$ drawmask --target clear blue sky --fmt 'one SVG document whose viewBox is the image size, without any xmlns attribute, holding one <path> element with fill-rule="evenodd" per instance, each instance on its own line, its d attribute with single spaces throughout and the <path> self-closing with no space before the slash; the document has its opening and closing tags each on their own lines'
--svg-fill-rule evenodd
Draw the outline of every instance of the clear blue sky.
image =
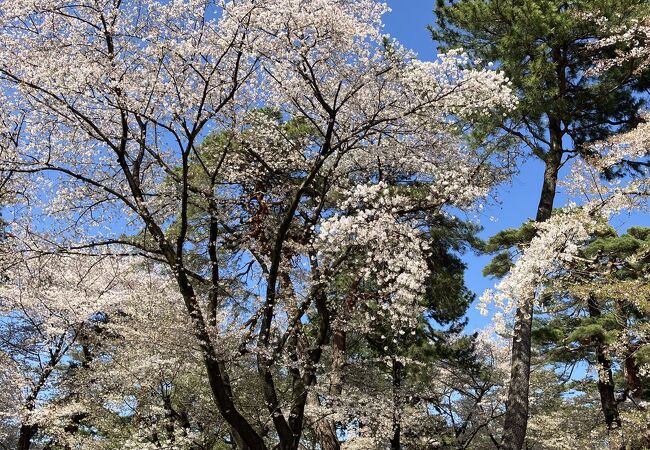
<svg viewBox="0 0 650 450">
<path fill-rule="evenodd" d="M 530 160 L 522 166 L 520 172 L 510 183 L 499 188 L 496 193 L 499 202 L 492 202 L 479 216 L 480 223 L 484 228 L 481 236 L 486 238 L 498 231 L 510 227 L 517 227 L 522 223 L 535 215 L 542 181 L 543 167 L 538 161 Z M 436 59 L 436 46 L 426 27 L 434 22 L 433 8 L 436 0 L 387 0 L 388 4 L 393 10 L 384 17 L 385 32 L 398 40 L 406 47 L 417 52 L 420 59 L 431 60 Z M 494 286 L 494 280 L 484 278 L 480 272 L 490 258 L 467 254 L 464 258 L 468 266 L 466 274 L 467 285 L 479 295 L 486 289 Z M 648 215 L 636 214 L 632 216 L 621 216 L 615 219 L 614 224 L 620 232 L 633 225 L 650 226 L 650 219 Z M 489 318 L 480 316 L 474 305 L 467 311 L 470 322 L 467 330 L 472 331 L 482 327 L 489 323 Z M 556 206 L 561 206 L 566 202 L 561 190 L 556 201 Z"/>
</svg>

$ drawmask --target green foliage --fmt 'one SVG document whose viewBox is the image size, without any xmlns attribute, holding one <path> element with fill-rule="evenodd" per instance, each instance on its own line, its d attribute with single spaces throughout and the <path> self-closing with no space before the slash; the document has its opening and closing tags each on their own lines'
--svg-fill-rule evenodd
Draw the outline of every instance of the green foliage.
<svg viewBox="0 0 650 450">
<path fill-rule="evenodd" d="M 509 134 L 515 134 L 539 157 L 544 159 L 549 145 L 548 127 L 555 123 L 560 133 L 570 135 L 578 151 L 588 151 L 582 144 L 608 136 L 619 127 L 626 128 L 636 124 L 641 101 L 633 95 L 634 81 L 629 76 L 633 68 L 621 65 L 601 74 L 590 72 L 594 59 L 606 56 L 588 45 L 594 40 L 605 36 L 606 29 L 592 20 L 585 19 L 585 15 L 606 16 L 611 24 L 623 25 L 648 9 L 647 2 L 640 0 L 581 0 L 568 3 L 562 0 L 518 0 L 507 2 L 496 0 L 438 0 L 435 8 L 436 24 L 430 27 L 433 39 L 438 42 L 440 50 L 461 48 L 485 64 L 492 62 L 509 77 L 519 98 L 518 108 L 506 118 L 493 116 L 474 130 L 484 136 L 504 130 Z"/>
<path fill-rule="evenodd" d="M 547 292 L 550 299 L 546 313 L 537 317 L 534 322 L 533 341 L 540 365 L 570 368 L 579 363 L 586 363 L 599 367 L 613 377 L 615 391 L 621 393 L 630 388 L 630 380 L 638 378 L 640 385 L 635 395 L 645 399 L 650 393 L 647 377 L 641 375 L 638 368 L 650 361 L 650 347 L 644 343 L 648 320 L 646 278 L 649 266 L 641 257 L 649 249 L 650 228 L 634 227 L 620 236 L 612 226 L 604 226 L 594 233 L 591 240 L 581 248 L 574 267 L 547 283 Z M 581 380 L 582 385 L 575 388 L 580 392 L 592 391 L 599 378 Z"/>
<path fill-rule="evenodd" d="M 635 360 L 638 365 L 646 365 L 650 364 L 650 344 L 644 344 L 638 348 L 638 349 L 635 353 Z"/>
<path fill-rule="evenodd" d="M 628 233 L 621 236 L 612 236 L 600 237 L 593 241 L 589 246 L 584 249 L 583 253 L 586 258 L 591 258 L 597 255 L 603 256 L 622 257 L 627 257 L 635 253 L 644 246 L 643 240 L 641 240 Z"/>
<path fill-rule="evenodd" d="M 636 239 L 650 243 L 650 227 L 632 227 L 628 229 L 627 234 L 635 238 Z"/>
<path fill-rule="evenodd" d="M 536 233 L 535 223 L 532 221 L 528 221 L 519 228 L 509 228 L 501 231 L 489 238 L 486 244 L 484 245 L 483 250 L 489 253 L 500 251 L 529 243 Z"/>
<path fill-rule="evenodd" d="M 428 262 L 430 273 L 427 283 L 426 295 L 423 300 L 427 309 L 428 316 L 439 324 L 448 324 L 460 320 L 476 296 L 465 286 L 464 273 L 466 266 L 460 258 L 459 253 L 470 247 L 478 246 L 478 241 L 476 237 L 477 227 L 469 223 L 463 222 L 457 219 L 450 219 L 442 216 L 429 228 L 428 235 L 431 250 Z"/>
<path fill-rule="evenodd" d="M 506 275 L 510 270 L 514 264 L 512 259 L 512 255 L 508 252 L 502 252 L 498 254 L 483 268 L 482 272 L 483 276 L 487 277 L 490 276 L 500 278 Z"/>
<path fill-rule="evenodd" d="M 536 233 L 535 223 L 532 221 L 528 221 L 519 228 L 511 228 L 503 230 L 488 239 L 488 241 L 482 244 L 481 249 L 486 253 L 497 253 L 495 257 L 483 268 L 483 275 L 499 278 L 506 275 L 514 263 L 511 251 L 529 243 Z"/>
<path fill-rule="evenodd" d="M 576 342 L 588 345 L 596 341 L 599 341 L 605 343 L 611 343 L 616 336 L 616 334 L 608 331 L 600 321 L 594 321 L 589 319 L 585 319 L 582 324 L 571 331 L 566 340 L 570 342 Z"/>
</svg>

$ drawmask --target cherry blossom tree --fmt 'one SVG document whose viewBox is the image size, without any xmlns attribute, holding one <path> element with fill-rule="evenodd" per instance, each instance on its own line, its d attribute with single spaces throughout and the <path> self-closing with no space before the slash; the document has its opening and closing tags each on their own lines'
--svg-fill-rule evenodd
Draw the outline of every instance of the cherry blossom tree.
<svg viewBox="0 0 650 450">
<path fill-rule="evenodd" d="M 57 402 L 49 402 L 75 369 L 75 365 L 71 363 L 72 352 L 82 352 L 85 359 L 89 358 L 89 345 L 87 337 L 100 318 L 100 312 L 110 310 L 113 304 L 121 299 L 121 292 L 114 287 L 118 277 L 128 277 L 128 272 L 119 266 L 110 258 L 62 257 L 51 255 L 38 258 L 13 258 L 11 268 L 6 271 L 1 293 L 0 310 L 4 316 L 0 326 L 0 344 L 7 397 L 3 403 L 4 420 L 16 424 L 18 431 L 15 447 L 22 450 L 30 448 L 30 441 L 43 428 L 47 427 L 60 414 L 67 414 L 50 408 Z"/>
<path fill-rule="evenodd" d="M 48 255 L 143 257 L 160 266 L 157 270 L 173 280 L 214 402 L 239 449 L 298 448 L 305 426 L 305 407 L 332 330 L 333 312 L 340 308 L 334 287 L 338 274 L 355 267 L 359 282 L 375 284 L 377 293 L 367 303 L 357 302 L 346 321 L 372 329 L 368 314 L 393 323 L 395 333 L 413 328 L 421 311 L 417 299 L 425 290 L 427 245 L 423 237 L 428 217 L 448 207 L 470 208 L 504 175 L 480 153 L 470 150 L 454 133 L 454 119 L 501 113 L 514 104 L 505 78 L 492 70 L 473 70 L 467 56 L 454 51 L 430 63 L 421 61 L 381 33 L 381 16 L 386 6 L 370 0 L 179 1 L 163 2 L 140 0 L 71 3 L 59 0 L 0 2 L 0 77 L 4 99 L 1 167 L 15 200 L 7 219 L 10 231 L 46 266 Z M 250 413 L 241 394 L 244 388 L 231 377 L 240 366 L 254 367 L 259 405 Z"/>
</svg>

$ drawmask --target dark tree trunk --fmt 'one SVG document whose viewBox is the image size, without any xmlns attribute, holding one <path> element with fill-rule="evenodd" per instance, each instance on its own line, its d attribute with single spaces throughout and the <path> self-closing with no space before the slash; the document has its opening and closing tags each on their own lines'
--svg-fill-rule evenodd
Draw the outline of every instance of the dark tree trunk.
<svg viewBox="0 0 650 450">
<path fill-rule="evenodd" d="M 219 224 L 213 213 L 210 218 L 208 252 L 211 268 L 211 286 L 208 298 L 208 323 L 210 327 L 216 327 L 217 323 L 217 312 L 219 301 L 220 277 L 217 247 Z M 223 375 L 224 389 L 227 396 L 233 399 L 233 395 L 229 377 L 225 366 L 223 362 L 219 360 L 218 364 Z M 231 435 L 236 445 L 239 450 L 250 450 L 250 447 L 235 428 L 231 426 Z M 216 205 L 211 204 L 211 210 L 213 211 L 217 209 Z"/>
<path fill-rule="evenodd" d="M 62 348 L 63 342 L 61 339 L 56 348 L 50 357 L 49 361 L 42 371 L 32 391 L 27 397 L 25 403 L 25 408 L 29 418 L 36 407 L 38 396 L 46 384 L 49 377 L 58 363 L 62 355 Z M 31 440 L 36 434 L 38 430 L 38 426 L 34 424 L 21 423 L 17 445 L 17 450 L 29 450 L 31 444 Z"/>
<path fill-rule="evenodd" d="M 615 389 L 611 367 L 611 362 L 605 352 L 605 345 L 602 339 L 596 338 L 594 342 L 596 358 L 599 367 L 598 372 L 599 377 L 597 384 L 601 402 L 601 406 L 606 423 L 608 432 L 620 429 L 621 425 L 617 402 L 615 396 Z M 594 318 L 601 317 L 601 312 L 595 299 L 591 296 L 588 300 L 588 308 L 590 316 Z"/>
<path fill-rule="evenodd" d="M 141 208 L 140 215 L 151 235 L 158 243 L 161 251 L 174 274 L 188 314 L 192 321 L 192 331 L 198 341 L 212 394 L 215 403 L 221 415 L 231 427 L 233 434 L 241 438 L 241 442 L 251 450 L 267 450 L 264 440 L 239 411 L 235 405 L 227 373 L 223 364 L 218 358 L 212 342 L 206 321 L 198 301 L 192 284 L 189 279 L 184 267 L 181 255 L 182 245 L 178 245 L 176 249 L 169 242 L 164 233 L 144 206 L 144 195 L 140 189 L 139 182 L 135 179 L 122 155 L 118 155 L 118 159 L 122 167 L 137 205 Z"/>
<path fill-rule="evenodd" d="M 207 325 L 197 302 L 193 288 L 187 277 L 183 271 L 177 271 L 176 276 L 181 294 L 189 314 L 193 321 L 193 331 L 199 342 L 203 355 L 203 359 L 214 400 L 221 414 L 231 427 L 235 439 L 242 450 L 268 450 L 262 438 L 250 424 L 241 414 L 235 406 L 229 379 L 222 362 L 218 360 L 207 329 Z"/>
<path fill-rule="evenodd" d="M 642 401 L 642 390 L 641 381 L 639 373 L 639 368 L 634 356 L 635 351 L 639 349 L 637 345 L 628 345 L 624 357 L 624 374 L 626 385 L 626 394 L 628 399 L 632 400 L 634 407 L 641 409 L 639 402 Z M 631 436 L 632 441 L 629 445 L 630 450 L 645 450 L 650 448 L 650 423 L 648 423 L 645 431 L 639 432 L 638 434 Z"/>
<path fill-rule="evenodd" d="M 399 361 L 393 358 L 392 365 L 392 375 L 393 397 L 393 425 L 392 427 L 393 435 L 390 441 L 390 446 L 391 450 L 401 450 L 401 389 L 403 364 Z"/>
<path fill-rule="evenodd" d="M 343 375 L 346 357 L 347 332 L 343 330 L 337 330 L 333 336 L 332 376 L 329 391 L 331 396 L 340 396 L 343 389 L 344 373 Z"/>
<path fill-rule="evenodd" d="M 31 445 L 31 440 L 36 433 L 37 429 L 35 425 L 27 425 L 23 424 L 20 428 L 19 437 L 17 445 L 17 450 L 29 450 Z"/>
<path fill-rule="evenodd" d="M 596 359 L 599 365 L 598 376 L 599 374 L 598 388 L 601 404 L 607 427 L 609 431 L 615 430 L 621 428 L 621 421 L 615 397 L 615 392 L 610 359 L 605 355 L 603 344 L 596 344 Z"/>
<path fill-rule="evenodd" d="M 522 450 L 526 433 L 529 407 L 528 403 L 531 354 L 531 339 L 533 304 L 533 299 L 528 299 L 516 310 L 515 321 L 515 328 L 513 334 L 511 364 L 511 374 L 504 425 L 504 431 L 501 446 L 501 450 Z"/>
<path fill-rule="evenodd" d="M 235 444 L 237 449 L 240 450 L 250 450 L 251 447 L 248 446 L 244 440 L 237 431 L 233 428 L 231 428 L 231 435 Z"/>
<path fill-rule="evenodd" d="M 534 300 L 532 292 L 527 299 L 520 299 L 521 303 L 516 312 L 512 343 L 511 372 L 501 449 L 506 450 L 520 450 L 524 447 L 529 411 L 529 387 L 531 356 L 531 337 L 533 318 L 533 308 Z M 545 159 L 545 167 L 544 178 L 536 218 L 537 223 L 548 220 L 551 216 L 556 192 L 558 173 L 561 164 L 563 153 L 561 124 L 559 120 L 550 119 L 549 126 L 551 145 Z"/>
<path fill-rule="evenodd" d="M 636 402 L 640 401 L 641 393 L 641 382 L 639 374 L 639 368 L 634 357 L 634 353 L 638 348 L 628 348 L 626 353 L 624 369 L 626 384 L 626 389 L 629 397 Z"/>
</svg>

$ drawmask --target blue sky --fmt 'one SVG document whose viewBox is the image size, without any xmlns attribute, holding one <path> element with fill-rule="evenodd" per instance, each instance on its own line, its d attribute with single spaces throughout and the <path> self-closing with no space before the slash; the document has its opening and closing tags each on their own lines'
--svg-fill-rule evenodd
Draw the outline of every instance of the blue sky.
<svg viewBox="0 0 650 450">
<path fill-rule="evenodd" d="M 516 227 L 528 219 L 535 216 L 542 181 L 543 167 L 539 161 L 530 160 L 522 166 L 518 175 L 508 184 L 497 189 L 498 202 L 492 202 L 479 215 L 480 224 L 485 228 L 480 237 L 486 238 L 504 228 Z M 393 10 L 384 17 L 385 32 L 398 40 L 406 47 L 417 52 L 421 60 L 434 60 L 436 56 L 436 44 L 431 39 L 426 27 L 434 22 L 433 8 L 436 0 L 387 0 L 388 4 Z M 464 258 L 468 266 L 466 277 L 468 286 L 479 295 L 486 289 L 494 286 L 494 280 L 484 278 L 480 272 L 490 258 L 467 254 Z M 630 216 L 626 215 L 615 218 L 613 223 L 620 232 L 632 226 L 650 226 L 650 219 L 648 215 L 637 214 Z M 467 330 L 472 331 L 482 327 L 489 323 L 489 318 L 481 316 L 473 305 L 468 312 L 470 322 Z M 555 206 L 562 206 L 566 199 L 560 190 Z"/>
</svg>

